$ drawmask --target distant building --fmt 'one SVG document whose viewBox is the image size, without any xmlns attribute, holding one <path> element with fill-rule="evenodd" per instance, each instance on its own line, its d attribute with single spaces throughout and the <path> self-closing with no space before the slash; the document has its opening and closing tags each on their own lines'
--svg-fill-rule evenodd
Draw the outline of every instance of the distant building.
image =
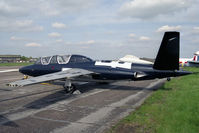
<svg viewBox="0 0 199 133">
<path fill-rule="evenodd" d="M 21 58 L 21 55 L 0 55 L 0 63 L 14 62 L 19 62 Z"/>
<path fill-rule="evenodd" d="M 37 58 L 32 58 L 28 61 L 33 62 L 35 62 L 39 59 Z"/>
</svg>

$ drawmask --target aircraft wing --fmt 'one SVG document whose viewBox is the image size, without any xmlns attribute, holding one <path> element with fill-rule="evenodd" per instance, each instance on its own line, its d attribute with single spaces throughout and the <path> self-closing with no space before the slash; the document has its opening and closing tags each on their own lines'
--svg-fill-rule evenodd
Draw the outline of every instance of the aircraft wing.
<svg viewBox="0 0 199 133">
<path fill-rule="evenodd" d="M 6 85 L 14 87 L 19 86 L 23 86 L 33 84 L 49 81 L 61 79 L 67 78 L 65 79 L 77 77 L 83 75 L 87 75 L 93 73 L 92 71 L 88 71 L 83 69 L 71 68 L 72 69 L 68 69 L 63 71 L 53 73 L 40 76 L 30 78 L 25 80 L 21 80 L 9 83 L 9 84 Z"/>
</svg>

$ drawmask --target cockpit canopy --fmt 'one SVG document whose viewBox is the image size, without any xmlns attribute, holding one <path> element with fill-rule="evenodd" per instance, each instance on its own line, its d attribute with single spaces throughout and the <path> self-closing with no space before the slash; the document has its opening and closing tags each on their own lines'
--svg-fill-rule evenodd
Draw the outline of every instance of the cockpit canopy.
<svg viewBox="0 0 199 133">
<path fill-rule="evenodd" d="M 90 62 L 93 60 L 89 58 L 81 55 L 55 55 L 53 56 L 41 57 L 34 63 L 37 64 L 47 65 L 50 64 L 60 64 L 75 63 Z"/>
</svg>

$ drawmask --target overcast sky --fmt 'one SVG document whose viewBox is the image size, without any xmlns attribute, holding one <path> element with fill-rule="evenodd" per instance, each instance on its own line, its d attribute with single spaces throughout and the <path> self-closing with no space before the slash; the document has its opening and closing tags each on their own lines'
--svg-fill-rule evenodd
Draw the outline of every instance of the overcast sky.
<svg viewBox="0 0 199 133">
<path fill-rule="evenodd" d="M 116 59 L 124 56 L 127 54 L 131 54 L 140 57 L 147 57 L 154 58 L 156 55 L 164 33 L 166 31 L 175 30 L 181 32 L 181 57 L 192 57 L 193 53 L 199 50 L 199 0 L 0 0 L 0 54 L 17 54 L 36 57 L 58 54 L 82 54 L 97 59 Z"/>
</svg>

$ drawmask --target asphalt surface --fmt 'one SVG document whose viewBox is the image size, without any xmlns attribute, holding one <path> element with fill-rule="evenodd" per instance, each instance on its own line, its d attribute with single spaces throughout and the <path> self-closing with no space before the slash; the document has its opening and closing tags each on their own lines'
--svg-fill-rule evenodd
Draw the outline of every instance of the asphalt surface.
<svg viewBox="0 0 199 133">
<path fill-rule="evenodd" d="M 39 84 L 14 88 L 6 86 L 7 83 L 21 79 L 24 76 L 18 72 L 7 72 L 3 73 L 0 73 L 0 133 L 50 133 L 48 132 L 57 133 L 98 133 L 105 132 L 109 127 L 135 109 L 156 89 L 163 84 L 164 80 L 137 81 L 133 82 L 125 81 L 108 84 L 86 83 L 82 84 L 76 84 L 79 90 L 71 94 L 66 94 L 62 86 L 63 82 L 57 81 L 51 84 Z M 7 67 L 0 67 L 0 70 L 7 70 Z"/>
</svg>

